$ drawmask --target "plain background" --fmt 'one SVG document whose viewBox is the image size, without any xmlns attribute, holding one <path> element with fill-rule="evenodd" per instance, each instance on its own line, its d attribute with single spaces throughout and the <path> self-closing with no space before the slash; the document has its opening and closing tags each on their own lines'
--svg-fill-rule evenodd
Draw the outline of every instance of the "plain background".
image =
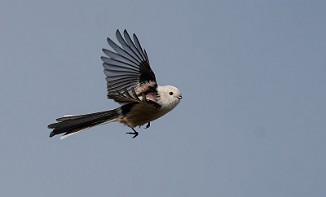
<svg viewBox="0 0 326 197">
<path fill-rule="evenodd" d="M 0 82 L 0 120 L 0 196 L 12 197 L 17 196 L 31 197 L 38 196 L 56 197 L 61 196 L 132 196 L 136 197 L 169 196 L 212 196 L 235 197 L 240 196 L 275 197 L 326 196 L 325 122 L 326 112 L 326 1 L 284 0 L 272 0 L 152 1 L 40 1 L 1 1 L 0 5 L 0 59 L 1 63 Z M 135 139 L 125 134 L 131 129 L 116 123 L 96 127 L 64 140 L 55 137 L 50 139 L 47 125 L 64 114 L 80 114 L 111 109 L 119 105 L 106 99 L 106 84 L 100 57 L 102 48 L 109 48 L 106 42 L 108 35 L 115 40 L 115 29 L 126 29 L 131 33 L 136 33 L 142 45 L 146 49 L 160 85 L 175 84 L 182 92 L 184 98 L 177 108 L 162 118 L 153 122 L 150 129 L 139 128 L 140 135 Z"/>
</svg>

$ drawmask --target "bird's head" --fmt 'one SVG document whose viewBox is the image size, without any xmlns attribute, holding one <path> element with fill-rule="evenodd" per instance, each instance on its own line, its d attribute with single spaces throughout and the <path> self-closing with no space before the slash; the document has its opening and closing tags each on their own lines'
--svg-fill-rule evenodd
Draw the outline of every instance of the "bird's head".
<svg viewBox="0 0 326 197">
<path fill-rule="evenodd" d="M 162 107 L 169 109 L 167 110 L 172 110 L 180 101 L 182 99 L 182 95 L 178 88 L 168 85 L 166 86 L 158 86 L 157 89 L 158 94 L 160 97 L 159 101 L 158 103 L 162 105 Z"/>
</svg>

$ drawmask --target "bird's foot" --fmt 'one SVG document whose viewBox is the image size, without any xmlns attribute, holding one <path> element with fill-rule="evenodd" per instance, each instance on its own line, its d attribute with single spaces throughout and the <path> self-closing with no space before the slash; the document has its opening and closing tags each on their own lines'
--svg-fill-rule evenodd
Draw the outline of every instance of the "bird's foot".
<svg viewBox="0 0 326 197">
<path fill-rule="evenodd" d="M 145 129 L 148 129 L 151 125 L 149 121 L 145 127 Z"/>
<path fill-rule="evenodd" d="M 133 132 L 128 132 L 125 134 L 130 134 L 135 135 L 131 138 L 134 138 L 138 136 L 138 132 L 134 129 L 132 127 Z"/>
</svg>

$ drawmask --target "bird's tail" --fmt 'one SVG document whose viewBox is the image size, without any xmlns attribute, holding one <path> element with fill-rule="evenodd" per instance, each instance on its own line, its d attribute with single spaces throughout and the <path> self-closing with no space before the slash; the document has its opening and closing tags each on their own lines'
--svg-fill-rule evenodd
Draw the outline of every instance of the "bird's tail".
<svg viewBox="0 0 326 197">
<path fill-rule="evenodd" d="M 64 133 L 64 135 L 59 139 L 62 139 L 70 136 L 77 133 L 82 130 L 88 128 L 101 124 L 110 122 L 114 121 L 120 116 L 119 109 L 119 108 L 111 110 L 82 115 L 67 115 L 57 119 L 55 119 L 59 122 L 48 125 L 48 129 L 49 128 L 54 130 L 50 133 L 50 137 L 53 137 L 55 135 Z"/>
</svg>

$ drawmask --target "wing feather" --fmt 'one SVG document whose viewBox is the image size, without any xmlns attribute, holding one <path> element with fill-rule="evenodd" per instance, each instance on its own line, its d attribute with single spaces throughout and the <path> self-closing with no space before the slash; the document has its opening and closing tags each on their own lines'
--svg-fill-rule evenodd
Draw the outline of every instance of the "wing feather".
<svg viewBox="0 0 326 197">
<path fill-rule="evenodd" d="M 134 59 L 139 62 L 143 61 L 140 54 L 138 53 L 137 55 L 137 51 L 138 52 L 133 43 L 129 41 L 130 39 L 129 35 L 125 29 L 124 33 L 125 41 L 119 31 L 116 32 L 116 36 L 119 42 L 122 46 L 124 50 L 130 54 L 131 54 Z"/>
<path fill-rule="evenodd" d="M 143 52 L 143 50 L 137 37 L 134 33 L 133 35 L 133 39 L 135 44 L 135 46 L 137 49 L 137 50 L 141 55 L 143 59 L 146 59 L 146 57 Z"/>
<path fill-rule="evenodd" d="M 133 41 L 125 29 L 122 36 L 119 30 L 117 30 L 116 35 L 117 39 L 121 46 L 117 44 L 109 38 L 106 39 L 109 45 L 114 50 L 103 49 L 103 51 L 106 56 L 101 57 L 102 61 L 103 61 L 104 73 L 106 75 L 108 98 L 113 99 L 118 102 L 122 103 L 129 102 L 144 102 L 138 98 L 141 97 L 141 92 L 138 91 L 141 90 L 150 89 L 145 86 L 150 86 L 156 88 L 157 86 L 155 75 L 150 66 L 148 57 L 146 52 L 141 46 L 137 36 L 133 33 Z"/>
<path fill-rule="evenodd" d="M 135 58 L 132 56 L 125 50 L 112 41 L 110 38 L 107 38 L 108 43 L 117 53 L 119 55 L 126 58 L 133 59 L 135 60 L 135 63 L 137 63 L 137 59 L 136 61 Z M 118 30 L 117 33 L 118 34 L 121 36 Z"/>
<path fill-rule="evenodd" d="M 132 60 L 127 57 L 120 54 L 117 54 L 109 50 L 105 49 L 103 49 L 103 52 L 112 59 L 115 60 L 116 60 L 131 66 L 137 67 L 138 64 L 139 63 Z"/>
</svg>

